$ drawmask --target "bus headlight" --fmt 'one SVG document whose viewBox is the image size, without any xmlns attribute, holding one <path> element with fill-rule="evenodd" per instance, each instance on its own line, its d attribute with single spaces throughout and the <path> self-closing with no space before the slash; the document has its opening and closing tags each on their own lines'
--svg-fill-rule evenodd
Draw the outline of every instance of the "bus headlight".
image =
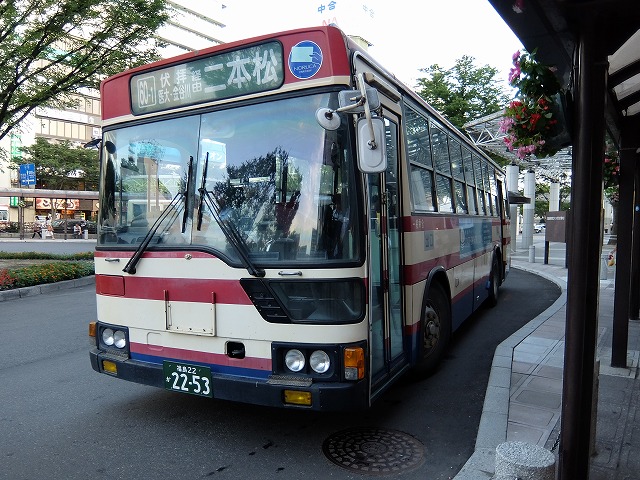
<svg viewBox="0 0 640 480">
<path fill-rule="evenodd" d="M 105 345 L 110 346 L 114 345 L 115 340 L 114 339 L 114 332 L 111 328 L 107 328 L 102 331 L 102 341 Z"/>
<path fill-rule="evenodd" d="M 288 369 L 294 372 L 299 372 L 304 369 L 305 363 L 305 358 L 303 354 L 300 350 L 296 349 L 288 350 L 285 356 L 285 363 Z"/>
<path fill-rule="evenodd" d="M 313 371 L 319 374 L 325 373 L 329 370 L 330 366 L 330 359 L 329 355 L 325 352 L 321 350 L 316 350 L 311 354 L 309 363 Z"/>
<path fill-rule="evenodd" d="M 98 333 L 99 343 L 98 347 L 113 354 L 122 355 L 128 355 L 129 351 L 129 344 L 128 331 L 126 327 L 120 327 L 112 325 L 98 325 Z"/>
<path fill-rule="evenodd" d="M 124 331 L 116 330 L 113 335 L 114 346 L 120 349 L 124 348 L 126 345 L 126 337 Z"/>
</svg>

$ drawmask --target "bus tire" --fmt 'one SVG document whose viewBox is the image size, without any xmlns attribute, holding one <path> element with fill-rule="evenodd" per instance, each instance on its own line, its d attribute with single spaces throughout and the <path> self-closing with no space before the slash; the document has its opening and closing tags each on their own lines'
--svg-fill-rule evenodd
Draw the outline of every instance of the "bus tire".
<svg viewBox="0 0 640 480">
<path fill-rule="evenodd" d="M 426 376 L 432 372 L 442 358 L 448 346 L 451 335 L 451 310 L 448 296 L 444 288 L 439 283 L 435 283 L 430 286 L 423 309 L 421 321 L 421 338 L 419 358 L 413 369 L 414 373 L 420 376 Z"/>
<path fill-rule="evenodd" d="M 500 263 L 497 256 L 494 253 L 493 258 L 488 291 L 488 295 L 486 303 L 489 307 L 493 307 L 497 305 L 498 301 L 499 294 L 500 278 Z"/>
</svg>

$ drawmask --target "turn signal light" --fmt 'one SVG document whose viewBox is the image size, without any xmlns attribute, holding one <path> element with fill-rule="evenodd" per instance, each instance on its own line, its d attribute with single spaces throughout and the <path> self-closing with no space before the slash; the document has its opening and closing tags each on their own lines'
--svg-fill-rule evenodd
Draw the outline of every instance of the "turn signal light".
<svg viewBox="0 0 640 480">
<path fill-rule="evenodd" d="M 96 337 L 97 327 L 97 322 L 94 321 L 89 323 L 89 336 L 92 337 Z"/>
<path fill-rule="evenodd" d="M 364 349 L 361 347 L 349 347 L 344 349 L 344 375 L 346 380 L 359 380 L 364 378 L 365 372 L 365 362 Z"/>
</svg>

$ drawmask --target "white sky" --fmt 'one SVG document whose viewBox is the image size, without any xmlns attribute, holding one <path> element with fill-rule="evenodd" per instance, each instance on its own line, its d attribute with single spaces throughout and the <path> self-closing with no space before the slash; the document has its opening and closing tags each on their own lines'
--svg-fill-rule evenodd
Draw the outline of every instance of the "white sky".
<svg viewBox="0 0 640 480">
<path fill-rule="evenodd" d="M 521 43 L 502 20 L 487 0 L 335 0 L 330 10 L 331 0 L 218 0 L 227 7 L 222 10 L 226 27 L 220 31 L 224 40 L 229 41 L 272 32 L 321 24 L 325 22 L 336 22 L 347 34 L 361 36 L 374 45 L 368 50 L 373 57 L 410 87 L 415 87 L 415 79 L 424 75 L 418 70 L 437 63 L 444 69 L 451 68 L 462 55 L 469 55 L 475 58 L 475 65 L 479 67 L 487 64 L 498 69 L 506 87 L 512 54 L 521 47 Z M 317 10 L 322 6 L 326 7 L 321 13 Z"/>
</svg>

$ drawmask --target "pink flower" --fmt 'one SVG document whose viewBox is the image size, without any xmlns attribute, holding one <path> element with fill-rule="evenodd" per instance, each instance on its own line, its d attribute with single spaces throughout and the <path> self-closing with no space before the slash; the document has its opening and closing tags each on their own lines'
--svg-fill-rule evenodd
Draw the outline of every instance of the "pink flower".
<svg viewBox="0 0 640 480">
<path fill-rule="evenodd" d="M 515 80 L 519 79 L 521 72 L 520 66 L 516 64 L 516 67 L 510 69 L 508 80 L 510 84 L 514 82 Z"/>
<path fill-rule="evenodd" d="M 503 133 L 507 133 L 511 127 L 514 123 L 514 119 L 511 117 L 504 116 L 506 117 L 503 117 L 500 123 L 500 132 Z"/>
<path fill-rule="evenodd" d="M 509 151 L 513 151 L 513 138 L 509 136 L 505 136 L 503 140 L 505 144 Z"/>
<path fill-rule="evenodd" d="M 514 65 L 516 64 L 521 54 L 520 50 L 517 50 L 512 56 L 512 61 Z"/>
<path fill-rule="evenodd" d="M 524 159 L 527 155 L 528 153 L 526 147 L 523 146 L 523 147 L 518 148 L 518 150 L 516 152 L 517 157 L 520 159 Z"/>
</svg>

